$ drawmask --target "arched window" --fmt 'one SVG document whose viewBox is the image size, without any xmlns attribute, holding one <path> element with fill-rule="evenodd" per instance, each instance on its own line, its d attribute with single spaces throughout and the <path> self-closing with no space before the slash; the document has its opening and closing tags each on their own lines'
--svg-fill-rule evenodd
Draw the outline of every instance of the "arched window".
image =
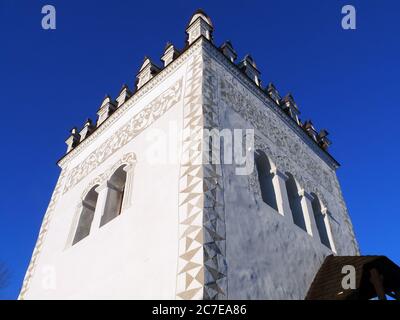
<svg viewBox="0 0 400 320">
<path fill-rule="evenodd" d="M 301 204 L 301 196 L 299 195 L 299 191 L 297 185 L 297 184 L 292 174 L 288 173 L 286 173 L 286 174 L 288 178 L 286 181 L 286 186 L 289 203 L 292 212 L 293 218 L 294 223 L 301 228 L 306 231 L 307 231 L 303 212 Z"/>
<path fill-rule="evenodd" d="M 322 212 L 321 204 L 319 199 L 316 194 L 311 194 L 314 198 L 312 202 L 312 206 L 314 214 L 316 224 L 320 238 L 321 242 L 330 249 L 332 249 L 331 246 L 327 230 L 327 225 L 325 224 L 329 223 L 325 220 L 328 218 L 323 216 L 325 215 Z"/>
<path fill-rule="evenodd" d="M 125 187 L 126 179 L 127 175 L 123 165 L 116 170 L 107 183 L 108 188 L 108 192 L 104 212 L 101 218 L 100 226 L 104 225 L 116 217 L 121 213 L 122 206 Z"/>
<path fill-rule="evenodd" d="M 82 202 L 82 209 L 76 230 L 72 245 L 73 245 L 89 235 L 94 215 L 98 197 L 98 193 L 96 192 L 97 184 L 89 191 L 85 197 Z"/>
<path fill-rule="evenodd" d="M 276 196 L 272 180 L 273 177 L 271 173 L 271 168 L 270 163 L 265 153 L 257 149 L 254 156 L 255 158 L 255 162 L 258 175 L 259 183 L 261 191 L 262 198 L 264 202 L 274 209 L 278 211 L 277 205 Z"/>
</svg>

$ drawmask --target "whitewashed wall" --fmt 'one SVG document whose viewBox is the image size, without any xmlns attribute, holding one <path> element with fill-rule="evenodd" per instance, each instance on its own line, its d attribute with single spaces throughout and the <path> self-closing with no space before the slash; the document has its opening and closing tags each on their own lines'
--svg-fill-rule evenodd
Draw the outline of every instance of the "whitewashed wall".
<svg viewBox="0 0 400 320">
<path fill-rule="evenodd" d="M 223 179 L 226 233 L 226 254 L 228 288 L 227 299 L 304 299 L 310 285 L 325 256 L 334 253 L 305 231 L 264 203 L 261 198 L 258 181 L 255 172 L 249 176 L 236 176 L 234 166 L 224 165 L 223 170 Z M 333 163 L 308 137 L 304 137 L 286 121 L 287 117 L 277 110 L 277 106 L 262 93 L 253 83 L 234 67 L 211 45 L 205 44 L 205 67 L 209 76 L 204 80 L 205 96 L 211 96 L 206 90 L 215 90 L 208 102 L 219 111 L 220 128 L 245 129 L 254 128 L 256 137 L 255 148 L 263 150 L 280 172 L 290 172 L 306 192 L 317 194 L 330 213 L 329 220 L 332 230 L 334 244 L 338 255 L 359 255 L 358 247 L 336 175 Z"/>
<path fill-rule="evenodd" d="M 198 45 L 182 56 L 161 75 L 154 79 L 117 111 L 91 136 L 61 162 L 62 170 L 59 182 L 44 220 L 37 244 L 19 298 L 28 299 L 146 299 L 152 298 L 169 299 L 175 298 L 176 292 L 178 249 L 178 190 L 180 159 L 166 163 L 150 163 L 149 159 L 151 140 L 147 133 L 155 128 L 168 133 L 172 125 L 178 138 L 182 136 L 183 106 L 188 70 L 195 56 L 193 52 L 199 49 Z M 72 246 L 71 239 L 77 219 L 80 213 L 77 208 L 83 197 L 90 187 L 99 181 L 99 177 L 106 176 L 129 155 L 135 156 L 131 206 L 122 210 L 121 215 L 100 228 L 93 226 L 89 236 Z M 178 141 L 176 136 L 170 134 L 168 143 L 177 145 Z"/>
<path fill-rule="evenodd" d="M 358 249 L 334 169 L 327 157 L 295 129 L 263 94 L 215 48 L 200 37 L 189 49 L 146 85 L 107 120 L 101 127 L 61 161 L 62 172 L 49 205 L 20 295 L 22 299 L 196 299 L 203 298 L 228 299 L 303 299 L 314 276 L 325 256 L 333 252 L 267 205 L 261 200 L 255 175 L 237 176 L 232 165 L 211 166 L 197 166 L 195 159 L 186 162 L 184 155 L 188 153 L 201 158 L 202 148 L 198 127 L 256 129 L 256 147 L 262 149 L 279 170 L 292 173 L 306 192 L 317 194 L 329 210 L 331 226 L 337 255 L 358 255 Z M 78 205 L 91 186 L 108 176 L 126 158 L 134 165 L 131 205 L 123 210 L 119 216 L 101 228 L 93 227 L 89 236 L 71 247 L 70 243 L 79 213 Z M 177 136 L 182 138 L 178 160 L 168 164 L 151 164 L 147 155 L 150 143 L 147 133 L 154 127 L 168 132 L 172 123 L 177 129 Z M 176 137 L 172 135 L 167 143 L 176 143 Z"/>
</svg>

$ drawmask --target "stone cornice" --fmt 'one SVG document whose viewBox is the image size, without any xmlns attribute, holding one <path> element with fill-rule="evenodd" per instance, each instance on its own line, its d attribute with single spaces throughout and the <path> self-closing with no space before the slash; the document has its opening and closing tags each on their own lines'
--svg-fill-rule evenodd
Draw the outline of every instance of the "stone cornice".
<svg viewBox="0 0 400 320">
<path fill-rule="evenodd" d="M 194 42 L 178 57 L 145 84 L 131 97 L 124 103 L 97 128 L 89 137 L 84 140 L 76 147 L 60 159 L 57 163 L 62 168 L 85 149 L 89 145 L 103 132 L 126 113 L 126 112 L 132 108 L 134 104 L 175 70 L 181 66 L 193 52 L 201 46 L 201 41 L 204 37 L 200 37 Z"/>
<path fill-rule="evenodd" d="M 282 121 L 290 127 L 302 140 L 307 145 L 330 167 L 335 170 L 341 165 L 328 153 L 320 148 L 294 120 L 288 117 L 280 107 L 259 87 L 240 70 L 237 65 L 231 62 L 216 46 L 206 39 L 205 39 L 203 47 L 208 54 L 225 67 L 233 74 L 235 75 L 238 80 L 260 100 L 278 115 Z"/>
</svg>

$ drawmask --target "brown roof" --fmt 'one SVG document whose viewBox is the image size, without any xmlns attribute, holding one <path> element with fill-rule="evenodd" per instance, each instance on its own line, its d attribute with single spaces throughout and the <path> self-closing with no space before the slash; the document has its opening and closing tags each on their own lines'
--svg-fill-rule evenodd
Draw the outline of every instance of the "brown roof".
<svg viewBox="0 0 400 320">
<path fill-rule="evenodd" d="M 306 300 L 357 300 L 370 299 L 377 296 L 375 289 L 370 280 L 371 274 L 369 270 L 376 269 L 382 277 L 383 281 L 383 286 L 387 294 L 395 291 L 400 292 L 400 267 L 384 256 L 336 256 L 330 255 L 325 260 L 316 275 L 307 293 Z M 341 282 L 346 275 L 341 272 L 344 265 L 351 265 L 355 267 L 356 273 L 356 289 L 343 289 Z"/>
</svg>

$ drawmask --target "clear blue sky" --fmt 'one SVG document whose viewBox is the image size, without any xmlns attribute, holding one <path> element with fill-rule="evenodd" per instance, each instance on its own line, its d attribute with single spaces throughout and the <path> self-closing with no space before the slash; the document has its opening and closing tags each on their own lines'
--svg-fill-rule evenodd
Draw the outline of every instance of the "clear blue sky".
<svg viewBox="0 0 400 320">
<path fill-rule="evenodd" d="M 0 261 L 4 261 L 12 271 L 11 283 L 5 291 L 0 293 L 0 298 L 16 298 L 36 240 L 41 221 L 59 173 L 56 161 L 65 151 L 65 140 L 72 125 L 81 126 L 87 117 L 93 117 L 105 93 L 115 96 L 125 81 L 131 87 L 144 56 L 149 55 L 157 62 L 168 40 L 179 47 L 183 47 L 185 26 L 194 10 L 201 7 L 210 15 L 215 27 L 214 38 L 217 45 L 230 38 L 240 57 L 249 52 L 262 72 L 263 83 L 274 82 L 281 93 L 292 92 L 302 112 L 302 119 L 312 118 L 318 128 L 328 128 L 333 142 L 332 154 L 342 165 L 338 173 L 360 246 L 363 254 L 384 254 L 400 265 L 399 233 L 400 217 L 399 203 L 400 155 L 397 133 L 400 119 L 399 89 L 400 57 L 400 1 L 313 0 L 211 1 L 102 1 L 50 0 L 44 1 L 0 0 L 0 79 L 2 131 L 0 202 Z M 46 4 L 54 4 L 57 10 L 57 30 L 48 32 L 41 29 L 41 7 Z M 341 27 L 341 7 L 352 3 L 357 9 L 357 31 L 344 31 Z"/>
</svg>

